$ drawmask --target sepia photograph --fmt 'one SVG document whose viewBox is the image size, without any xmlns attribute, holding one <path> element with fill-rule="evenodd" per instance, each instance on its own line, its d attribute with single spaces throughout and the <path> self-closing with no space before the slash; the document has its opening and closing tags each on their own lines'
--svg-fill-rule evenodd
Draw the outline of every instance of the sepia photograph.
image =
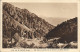
<svg viewBox="0 0 80 52">
<path fill-rule="evenodd" d="M 2 5 L 2 48 L 41 48 L 60 49 L 60 48 L 65 49 L 65 48 L 70 49 L 74 48 L 77 49 L 78 47 L 78 11 L 77 13 L 78 9 L 77 3 L 28 3 L 24 2 L 26 3 L 20 2 L 3 2 Z"/>
</svg>

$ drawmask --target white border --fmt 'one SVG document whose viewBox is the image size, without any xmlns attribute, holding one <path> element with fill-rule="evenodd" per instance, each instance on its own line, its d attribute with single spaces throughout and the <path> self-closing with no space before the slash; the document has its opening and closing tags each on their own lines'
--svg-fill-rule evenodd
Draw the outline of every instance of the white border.
<svg viewBox="0 0 80 52">
<path fill-rule="evenodd" d="M 1 8 L 0 6 L 1 11 L 0 16 L 0 36 L 1 44 L 0 49 L 1 47 L 1 52 L 35 52 L 35 51 L 38 52 L 38 51 L 43 52 L 80 52 L 80 38 L 79 40 L 80 36 L 79 33 L 80 35 L 79 28 L 80 30 L 79 24 L 80 26 L 79 20 L 80 22 L 79 18 L 80 20 L 80 11 L 79 13 L 80 9 L 80 6 L 79 8 L 80 4 L 80 1 L 78 0 L 23 0 L 25 1 L 21 0 L 2 0 L 0 4 Z M 78 49 L 47 49 L 49 48 L 45 49 L 34 49 L 30 48 L 29 50 L 29 48 L 23 49 L 19 48 L 21 49 L 17 49 L 9 48 L 11 49 L 7 48 L 6 49 L 2 48 L 2 2 L 20 2 L 33 3 L 78 3 Z M 28 51 L 26 51 L 26 50 L 27 50 Z"/>
</svg>

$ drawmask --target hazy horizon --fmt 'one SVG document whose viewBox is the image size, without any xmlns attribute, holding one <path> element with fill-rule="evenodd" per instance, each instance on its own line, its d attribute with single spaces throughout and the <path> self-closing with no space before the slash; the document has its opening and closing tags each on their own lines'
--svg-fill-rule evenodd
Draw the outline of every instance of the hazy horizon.
<svg viewBox="0 0 80 52">
<path fill-rule="evenodd" d="M 77 4 L 76 3 L 18 3 L 16 2 L 16 3 L 9 3 L 15 6 L 16 7 L 23 9 L 25 8 L 25 9 L 28 9 L 30 12 L 34 13 L 40 17 L 44 19 L 47 21 L 51 24 L 54 25 L 60 24 L 62 22 L 72 18 L 77 17 Z M 50 20 L 49 18 L 51 18 Z M 56 18 L 57 17 L 57 18 Z M 53 19 L 53 20 L 52 20 Z"/>
</svg>

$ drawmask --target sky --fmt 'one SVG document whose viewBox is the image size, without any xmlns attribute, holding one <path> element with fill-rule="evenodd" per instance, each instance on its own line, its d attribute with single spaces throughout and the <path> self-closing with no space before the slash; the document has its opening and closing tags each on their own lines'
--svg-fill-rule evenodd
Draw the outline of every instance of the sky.
<svg viewBox="0 0 80 52">
<path fill-rule="evenodd" d="M 49 22 L 50 24 L 55 25 L 59 24 L 64 21 L 72 18 L 77 17 L 77 4 L 75 3 L 10 3 L 13 5 L 22 9 L 24 9 L 24 8 L 29 10 L 30 12 L 35 13 L 35 14 Z"/>
</svg>

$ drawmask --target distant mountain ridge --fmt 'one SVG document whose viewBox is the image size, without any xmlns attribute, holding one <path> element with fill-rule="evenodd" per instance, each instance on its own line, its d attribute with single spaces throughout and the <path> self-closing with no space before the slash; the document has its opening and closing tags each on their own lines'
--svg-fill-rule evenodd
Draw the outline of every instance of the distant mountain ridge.
<svg viewBox="0 0 80 52">
<path fill-rule="evenodd" d="M 69 20 L 68 20 L 58 25 L 45 36 L 48 40 L 49 39 L 56 37 L 61 37 L 60 41 L 62 42 L 66 41 L 69 42 L 73 41 L 77 41 L 77 30 L 78 32 L 77 27 L 77 17 L 74 18 Z"/>
<path fill-rule="evenodd" d="M 15 33 L 19 33 L 20 36 L 23 36 L 27 38 L 38 38 L 39 36 L 39 38 L 47 34 L 50 30 L 54 28 L 54 26 L 50 24 L 43 19 L 42 19 L 35 14 L 30 12 L 26 9 L 21 9 L 17 7 L 15 7 L 12 5 L 8 3 L 5 3 L 4 1 L 3 6 L 3 37 L 8 37 L 12 35 L 13 34 L 14 36 Z"/>
<path fill-rule="evenodd" d="M 55 26 L 57 26 L 57 24 L 60 24 L 65 21 L 70 19 L 72 18 L 68 18 L 64 17 L 65 18 L 61 17 L 63 18 L 59 17 L 41 17 L 51 24 Z"/>
</svg>

